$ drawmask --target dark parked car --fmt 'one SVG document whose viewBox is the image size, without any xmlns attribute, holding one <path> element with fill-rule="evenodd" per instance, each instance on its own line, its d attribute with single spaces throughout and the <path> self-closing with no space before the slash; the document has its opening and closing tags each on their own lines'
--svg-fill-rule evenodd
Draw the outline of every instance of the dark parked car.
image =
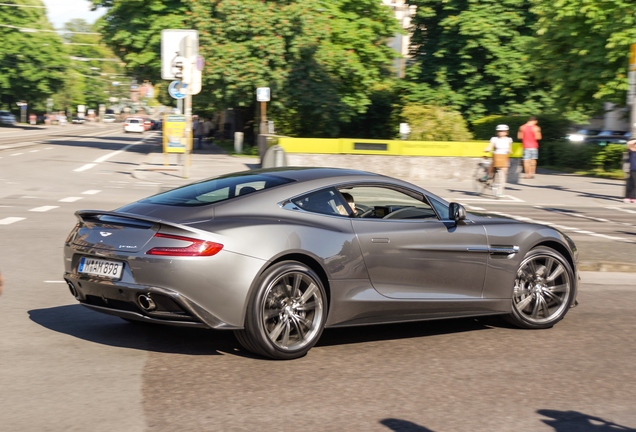
<svg viewBox="0 0 636 432">
<path fill-rule="evenodd" d="M 621 136 L 593 136 L 585 138 L 584 143 L 589 144 L 593 144 L 601 146 L 605 146 L 609 144 L 627 144 L 628 138 Z"/>
<path fill-rule="evenodd" d="M 570 237 L 551 227 L 488 214 L 467 213 L 462 205 L 448 202 L 419 187 L 397 179 L 357 170 L 288 167 L 241 172 L 201 181 L 149 197 L 114 210 L 84 210 L 76 212 L 77 223 L 64 243 L 64 277 L 73 296 L 89 309 L 136 321 L 233 331 L 244 349 L 274 359 L 291 359 L 305 355 L 318 340 L 324 328 L 460 317 L 501 315 L 518 327 L 533 329 L 549 328 L 561 320 L 577 299 L 577 250 Z"/>
<path fill-rule="evenodd" d="M 619 136 L 623 137 L 629 132 L 622 130 L 604 130 L 599 132 L 597 136 L 601 137 L 606 136 Z"/>
<path fill-rule="evenodd" d="M 582 142 L 583 141 L 588 137 L 592 136 L 596 136 L 602 131 L 598 129 L 578 129 L 578 130 L 574 132 L 569 134 L 567 137 L 570 141 L 578 142 Z"/>
</svg>

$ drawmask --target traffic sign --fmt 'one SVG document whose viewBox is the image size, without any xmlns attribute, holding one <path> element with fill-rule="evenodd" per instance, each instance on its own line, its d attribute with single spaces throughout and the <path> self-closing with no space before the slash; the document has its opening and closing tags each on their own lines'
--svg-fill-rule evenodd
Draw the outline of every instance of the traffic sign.
<svg viewBox="0 0 636 432">
<path fill-rule="evenodd" d="M 187 84 L 183 84 L 179 81 L 172 81 L 168 87 L 168 91 L 171 97 L 175 99 L 184 99 L 188 93 L 184 91 L 187 87 Z"/>
<path fill-rule="evenodd" d="M 270 100 L 270 88 L 268 87 L 259 87 L 261 88 L 257 88 L 256 95 L 258 103 L 259 102 L 269 102 Z"/>
<path fill-rule="evenodd" d="M 199 43 L 197 30 L 175 29 L 176 30 L 166 29 L 161 32 L 161 71 L 162 79 L 170 80 L 175 79 L 174 72 L 172 68 L 175 57 L 189 55 L 186 52 L 186 46 L 189 40 L 191 47 L 190 57 L 198 55 L 198 51 Z"/>
</svg>

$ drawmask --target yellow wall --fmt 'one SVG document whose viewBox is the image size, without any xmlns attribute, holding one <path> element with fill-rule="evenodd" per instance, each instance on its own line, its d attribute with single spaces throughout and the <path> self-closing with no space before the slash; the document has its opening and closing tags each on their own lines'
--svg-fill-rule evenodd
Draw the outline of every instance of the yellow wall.
<svg viewBox="0 0 636 432">
<path fill-rule="evenodd" d="M 384 155 L 464 157 L 480 157 L 484 155 L 484 149 L 489 143 L 485 141 L 453 142 L 445 141 L 413 141 L 391 140 L 345 139 L 290 138 L 285 136 L 278 139 L 278 144 L 288 153 L 319 154 L 361 154 Z M 518 158 L 522 156 L 522 148 L 520 143 L 513 143 L 513 152 L 512 157 Z"/>
</svg>

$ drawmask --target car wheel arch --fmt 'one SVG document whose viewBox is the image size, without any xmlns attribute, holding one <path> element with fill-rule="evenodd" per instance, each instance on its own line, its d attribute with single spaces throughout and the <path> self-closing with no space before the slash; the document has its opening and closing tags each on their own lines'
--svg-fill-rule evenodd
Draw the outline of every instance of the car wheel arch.
<svg viewBox="0 0 636 432">
<path fill-rule="evenodd" d="M 576 269 L 575 263 L 570 251 L 567 247 L 560 243 L 555 241 L 545 241 L 535 245 L 529 249 L 534 249 L 538 247 L 546 247 L 554 250 L 561 254 L 568 262 L 573 270 Z"/>
<path fill-rule="evenodd" d="M 269 264 L 263 267 L 258 275 L 254 279 L 254 281 L 250 287 L 247 298 L 252 298 L 256 289 L 258 289 L 258 281 L 262 274 L 266 272 L 270 268 L 280 262 L 287 261 L 295 261 L 303 264 L 307 266 L 317 274 L 323 285 L 327 299 L 327 309 L 328 313 L 331 302 L 331 297 L 329 280 L 327 276 L 327 273 L 318 260 L 308 255 L 299 253 L 292 253 L 280 256 L 269 262 Z M 244 326 L 246 318 L 248 303 L 247 301 L 244 306 L 242 322 Z"/>
<path fill-rule="evenodd" d="M 292 359 L 304 356 L 319 339 L 327 321 L 329 313 L 329 298 L 326 280 L 326 274 L 318 262 L 304 254 L 288 254 L 278 258 L 262 268 L 251 287 L 246 305 L 242 329 L 235 330 L 235 336 L 242 347 L 255 354 L 274 359 Z M 272 295 L 270 291 L 287 272 L 295 275 L 302 274 L 302 281 L 294 279 L 305 286 L 305 293 L 313 293 L 302 301 L 303 295 L 292 302 L 286 302 L 298 294 L 282 293 Z M 286 344 L 293 338 L 278 340 L 284 320 L 297 321 L 296 342 L 291 346 Z M 263 309 L 270 303 L 266 300 L 269 296 L 279 298 L 286 297 L 284 307 L 274 301 L 271 307 L 279 313 L 278 318 L 273 318 L 277 315 L 267 316 Z M 302 317 L 298 321 L 298 311 L 293 310 L 299 307 L 300 314 L 314 312 L 316 315 L 307 315 L 307 325 Z M 290 333 L 290 326 L 288 321 L 287 326 L 287 337 Z M 275 328 L 267 328 L 269 324 L 275 325 Z M 289 346 L 293 351 L 284 352 Z M 316 303 L 310 299 L 315 296 Z M 299 326 L 303 327 L 304 331 L 299 330 Z M 279 343 L 283 344 L 282 352 Z M 305 301 L 308 308 L 304 309 Z M 303 289 L 302 285 L 296 288 Z"/>
</svg>

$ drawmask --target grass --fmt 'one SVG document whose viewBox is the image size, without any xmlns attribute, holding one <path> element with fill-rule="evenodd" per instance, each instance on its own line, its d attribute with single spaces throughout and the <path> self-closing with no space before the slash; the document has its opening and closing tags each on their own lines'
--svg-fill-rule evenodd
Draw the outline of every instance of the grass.
<svg viewBox="0 0 636 432">
<path fill-rule="evenodd" d="M 215 140 L 213 143 L 220 147 L 229 154 L 235 156 L 247 156 L 251 157 L 258 156 L 258 150 L 257 146 L 244 146 L 242 153 L 236 153 L 234 147 L 234 142 L 231 140 Z"/>
</svg>

